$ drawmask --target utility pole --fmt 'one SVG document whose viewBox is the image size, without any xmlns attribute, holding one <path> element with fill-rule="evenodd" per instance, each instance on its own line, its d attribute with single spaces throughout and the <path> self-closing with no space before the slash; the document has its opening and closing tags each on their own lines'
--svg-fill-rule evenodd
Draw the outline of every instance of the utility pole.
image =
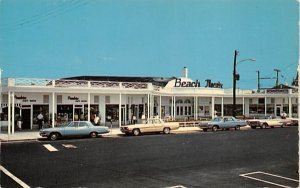
<svg viewBox="0 0 300 188">
<path fill-rule="evenodd" d="M 240 75 L 236 74 L 236 58 L 238 54 L 238 52 L 239 51 L 235 50 L 234 57 L 233 75 L 233 101 L 232 116 L 235 117 L 236 117 L 236 80 L 239 80 L 239 76 Z"/>
<path fill-rule="evenodd" d="M 275 72 L 276 70 L 276 86 L 280 85 L 278 83 L 278 78 L 279 80 L 278 73 L 281 71 L 278 69 L 274 69 Z"/>
<path fill-rule="evenodd" d="M 257 89 L 260 90 L 260 71 L 258 71 L 260 70 L 256 71 L 258 76 L 258 84 L 257 82 L 258 86 L 257 84 Z"/>
</svg>

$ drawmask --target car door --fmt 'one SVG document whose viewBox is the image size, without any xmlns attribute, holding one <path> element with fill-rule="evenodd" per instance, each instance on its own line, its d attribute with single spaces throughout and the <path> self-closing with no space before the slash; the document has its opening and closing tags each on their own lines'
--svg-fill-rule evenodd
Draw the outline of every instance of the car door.
<svg viewBox="0 0 300 188">
<path fill-rule="evenodd" d="M 153 120 L 152 119 L 148 119 L 147 123 L 146 124 L 142 124 L 141 131 L 144 132 L 152 132 L 153 128 Z"/>
<path fill-rule="evenodd" d="M 77 131 L 77 135 L 80 136 L 85 136 L 90 134 L 90 131 L 91 129 L 87 122 L 79 122 L 78 128 Z"/>
<path fill-rule="evenodd" d="M 154 119 L 152 124 L 151 131 L 152 132 L 159 132 L 163 130 L 163 125 L 159 119 Z"/>
<path fill-rule="evenodd" d="M 224 119 L 220 119 L 219 124 L 219 128 L 223 128 L 221 129 L 225 128 L 228 128 L 228 118 L 222 118 Z"/>
<path fill-rule="evenodd" d="M 66 128 L 65 126 L 64 132 L 64 136 L 72 136 L 76 135 L 78 130 L 78 126 L 79 122 L 71 122 Z"/>
<path fill-rule="evenodd" d="M 236 123 L 232 117 L 231 117 L 227 119 L 227 124 L 226 125 L 227 127 L 225 128 L 233 128 L 237 125 L 235 125 Z"/>
</svg>

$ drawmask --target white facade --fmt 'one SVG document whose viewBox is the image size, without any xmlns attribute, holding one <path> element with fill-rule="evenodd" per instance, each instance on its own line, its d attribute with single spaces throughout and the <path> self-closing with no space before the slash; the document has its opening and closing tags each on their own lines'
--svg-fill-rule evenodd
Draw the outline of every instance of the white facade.
<svg viewBox="0 0 300 188">
<path fill-rule="evenodd" d="M 102 124 L 112 121 L 119 125 L 131 123 L 133 116 L 142 119 L 156 115 L 162 118 L 166 118 L 179 121 L 186 120 L 197 120 L 219 116 L 230 115 L 233 101 L 232 98 L 232 90 L 217 88 L 211 88 L 199 87 L 198 81 L 194 81 L 186 77 L 171 80 L 163 87 L 159 87 L 151 83 L 133 82 L 88 81 L 82 80 L 57 80 L 35 79 L 7 78 L 2 80 L 0 103 L 1 103 L 1 126 L 7 128 L 8 134 L 12 134 L 17 129 L 16 124 L 17 118 L 21 115 L 23 123 L 23 129 L 36 129 L 36 114 L 41 110 L 47 118 L 47 122 L 52 126 L 55 126 L 60 123 L 67 121 L 85 119 L 91 119 L 94 114 L 100 116 Z M 238 116 L 253 117 L 276 115 L 286 112 L 289 117 L 298 117 L 298 89 L 277 89 L 275 90 L 263 90 L 259 92 L 246 90 L 237 90 L 237 98 L 236 100 Z M 14 107 L 16 108 L 8 108 L 8 106 Z"/>
</svg>

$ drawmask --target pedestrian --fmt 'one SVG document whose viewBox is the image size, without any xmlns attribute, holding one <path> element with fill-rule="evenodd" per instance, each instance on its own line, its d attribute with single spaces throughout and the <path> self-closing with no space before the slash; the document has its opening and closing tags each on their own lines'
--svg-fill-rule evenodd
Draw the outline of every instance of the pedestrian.
<svg viewBox="0 0 300 188">
<path fill-rule="evenodd" d="M 133 119 L 132 117 L 133 121 L 133 124 L 136 124 L 137 122 L 136 116 L 133 115 Z"/>
<path fill-rule="evenodd" d="M 98 125 L 99 121 L 99 117 L 95 114 L 94 115 L 94 124 L 97 125 Z"/>
<path fill-rule="evenodd" d="M 20 131 L 22 128 L 22 120 L 21 116 L 18 117 L 17 126 Z"/>
<path fill-rule="evenodd" d="M 43 127 L 43 120 L 44 118 L 42 112 L 40 112 L 41 113 L 37 116 L 39 128 L 40 129 L 44 128 Z"/>
</svg>

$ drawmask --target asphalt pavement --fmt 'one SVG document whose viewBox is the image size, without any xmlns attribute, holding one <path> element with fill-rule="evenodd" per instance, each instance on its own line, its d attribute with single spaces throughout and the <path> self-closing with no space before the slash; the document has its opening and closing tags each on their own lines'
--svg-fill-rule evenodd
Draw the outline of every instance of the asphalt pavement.
<svg viewBox="0 0 300 188">
<path fill-rule="evenodd" d="M 279 187 L 278 185 L 297 188 L 299 179 L 298 168 L 298 127 L 286 127 L 288 128 L 261 129 L 242 131 L 199 132 L 164 135 L 160 134 L 152 134 L 135 137 L 104 137 L 92 139 L 68 139 L 55 141 L 13 142 L 6 142 L 1 145 L 1 165 L 22 182 L 31 187 L 136 187 L 246 187 Z M 1 171 L 1 187 L 21 187 L 12 178 Z M 56 151 L 51 150 L 52 146 Z"/>
</svg>

